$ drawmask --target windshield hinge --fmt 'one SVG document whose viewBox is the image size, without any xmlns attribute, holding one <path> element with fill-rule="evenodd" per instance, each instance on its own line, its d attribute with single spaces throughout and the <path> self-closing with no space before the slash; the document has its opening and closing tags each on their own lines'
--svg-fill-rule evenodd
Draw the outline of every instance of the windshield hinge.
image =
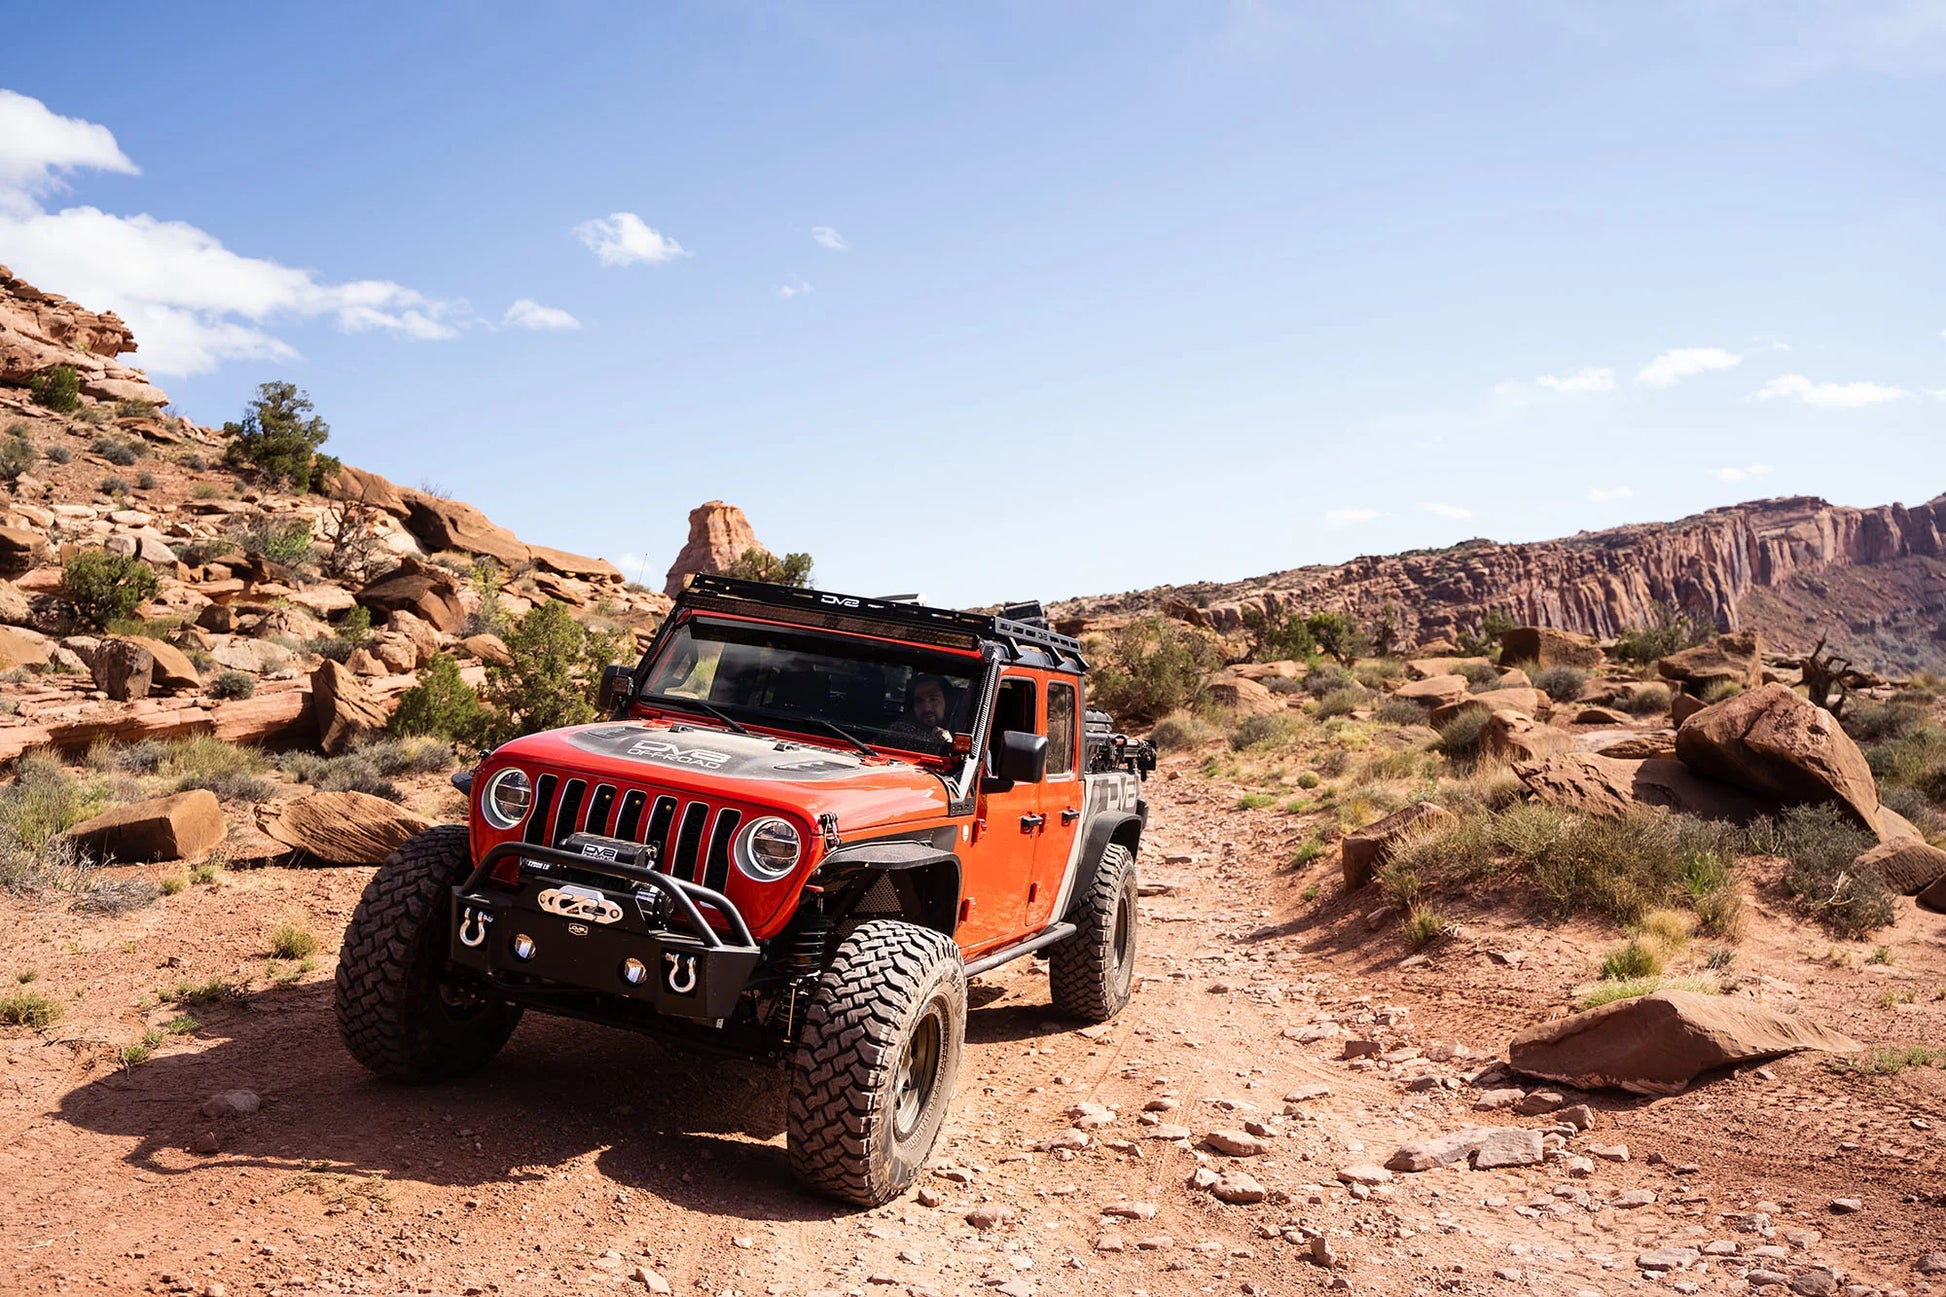
<svg viewBox="0 0 1946 1297">
<path fill-rule="evenodd" d="M 835 813 L 827 812 L 820 815 L 818 823 L 826 852 L 834 850 L 843 843 L 839 833 L 837 817 Z"/>
</svg>

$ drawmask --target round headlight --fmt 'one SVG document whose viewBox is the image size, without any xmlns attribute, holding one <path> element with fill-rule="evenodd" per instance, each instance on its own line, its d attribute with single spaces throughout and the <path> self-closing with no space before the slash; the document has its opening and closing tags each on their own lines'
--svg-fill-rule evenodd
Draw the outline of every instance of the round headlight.
<svg viewBox="0 0 1946 1297">
<path fill-rule="evenodd" d="M 531 781 L 524 771 L 509 767 L 495 774 L 487 784 L 481 800 L 481 811 L 488 824 L 499 830 L 513 829 L 524 821 L 532 807 L 533 791 Z"/>
<path fill-rule="evenodd" d="M 735 855 L 739 868 L 748 876 L 758 881 L 769 882 L 783 878 L 795 868 L 802 856 L 802 843 L 798 831 L 786 821 L 774 816 L 755 820 L 739 838 Z"/>
</svg>

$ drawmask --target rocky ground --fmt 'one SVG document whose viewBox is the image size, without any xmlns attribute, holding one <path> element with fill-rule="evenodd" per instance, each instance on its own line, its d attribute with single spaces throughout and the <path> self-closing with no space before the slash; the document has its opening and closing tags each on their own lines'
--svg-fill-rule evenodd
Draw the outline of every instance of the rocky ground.
<svg viewBox="0 0 1946 1297">
<path fill-rule="evenodd" d="M 1154 780 L 1139 993 L 1121 1019 L 1083 1032 L 1049 1019 L 1042 967 L 1025 960 L 977 983 L 958 1101 L 933 1167 L 916 1191 L 881 1211 L 847 1211 L 795 1189 L 785 1169 L 779 1068 L 687 1057 L 618 1032 L 529 1017 L 497 1064 L 472 1081 L 414 1090 L 373 1082 L 341 1050 L 329 1012 L 333 947 L 368 871 L 275 866 L 238 869 L 115 919 L 8 901 L 0 914 L 0 972 L 27 974 L 67 1008 L 53 1027 L 4 1031 L 0 1222 L 13 1291 L 726 1292 L 1280 1293 L 1337 1287 L 1378 1292 L 1612 1292 L 1647 1284 L 1736 1293 L 1780 1275 L 1799 1292 L 1933 1290 L 1918 1265 L 1940 1242 L 1946 1193 L 1946 1073 L 1927 1066 L 1867 1077 L 1807 1054 L 1740 1069 L 1661 1100 L 1561 1092 L 1498 1111 L 1475 1111 L 1513 1030 L 1566 1009 L 1608 930 L 1583 924 L 1535 925 L 1482 897 L 1451 935 L 1413 956 L 1392 924 L 1368 924 L 1371 895 L 1338 890 L 1333 859 L 1287 865 L 1310 827 L 1278 809 L 1239 810 L 1237 789 L 1178 756 Z M 1909 907 L 1874 947 L 1839 944 L 1788 916 L 1754 881 L 1736 972 L 1777 1002 L 1868 1043 L 1937 1041 L 1946 1031 L 1946 963 L 1937 916 Z M 1564 1133 L 1544 1163 L 1493 1170 L 1383 1171 L 1399 1145 L 1477 1124 Z M 289 924 L 324 941 L 310 963 L 271 957 L 272 928 Z M 1575 1132 L 1549 1107 L 1589 1104 L 1593 1129 Z M 147 1062 L 121 1061 L 151 1026 L 164 1037 Z"/>
</svg>

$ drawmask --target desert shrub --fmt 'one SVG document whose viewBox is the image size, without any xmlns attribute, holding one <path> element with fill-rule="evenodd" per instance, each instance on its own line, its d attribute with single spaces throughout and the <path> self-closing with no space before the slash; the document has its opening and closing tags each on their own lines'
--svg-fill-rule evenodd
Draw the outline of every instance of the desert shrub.
<svg viewBox="0 0 1946 1297">
<path fill-rule="evenodd" d="M 1883 788 L 1908 788 L 1935 803 L 1946 803 L 1946 731 L 1929 724 L 1914 728 L 1897 740 L 1870 745 L 1865 750 L 1867 761 Z"/>
<path fill-rule="evenodd" d="M 29 851 L 41 850 L 56 836 L 92 814 L 100 798 L 93 791 L 83 786 L 55 757 L 41 753 L 31 753 L 15 762 L 13 782 L 0 789 L 0 843 Z"/>
<path fill-rule="evenodd" d="M 1636 939 L 1608 953 L 1600 965 L 1600 975 L 1603 980 L 1618 981 L 1645 978 L 1659 975 L 1665 966 L 1663 953 L 1652 944 Z"/>
<path fill-rule="evenodd" d="M 259 774 L 269 768 L 269 761 L 261 752 L 251 746 L 235 744 L 206 735 L 194 735 L 169 741 L 165 745 L 165 751 L 156 765 L 156 773 L 165 777 L 210 776 L 232 774 Z"/>
<path fill-rule="evenodd" d="M 1913 824 L 1924 835 L 1930 838 L 1946 831 L 1946 817 L 1918 790 L 1904 786 L 1887 784 L 1880 787 L 1881 803 Z"/>
<path fill-rule="evenodd" d="M 356 648 L 365 646 L 372 637 L 372 615 L 370 609 L 362 605 L 355 605 L 343 613 L 334 624 L 336 634 Z"/>
<path fill-rule="evenodd" d="M 1320 698 L 1316 704 L 1314 714 L 1319 719 L 1348 715 L 1363 705 L 1367 697 L 1364 691 L 1355 687 L 1334 690 Z"/>
<path fill-rule="evenodd" d="M 1633 715 L 1653 715 L 1667 713 L 1672 703 L 1672 695 L 1667 686 L 1653 685 L 1646 688 L 1629 691 L 1618 699 L 1616 705 L 1620 710 Z"/>
<path fill-rule="evenodd" d="M 1697 977 L 1668 977 L 1653 975 L 1644 977 L 1615 980 L 1602 980 L 1587 990 L 1577 1003 L 1578 1008 L 1585 1010 L 1628 999 L 1638 998 L 1663 990 L 1685 991 L 1698 994 L 1721 994 L 1722 988 L 1713 980 Z"/>
<path fill-rule="evenodd" d="M 99 484 L 99 489 L 102 493 L 112 496 L 117 496 L 125 494 L 130 490 L 130 484 L 124 479 L 115 475 L 110 475 L 103 478 Z"/>
<path fill-rule="evenodd" d="M 155 403 L 137 399 L 128 399 L 117 402 L 115 407 L 117 418 L 150 418 L 155 416 L 158 408 Z"/>
<path fill-rule="evenodd" d="M 1405 664 L 1396 658 L 1381 657 L 1357 664 L 1353 669 L 1354 677 L 1360 685 L 1373 690 L 1377 690 L 1392 682 L 1404 679 L 1407 670 Z"/>
<path fill-rule="evenodd" d="M 1220 663 L 1218 654 L 1211 642 L 1165 617 L 1153 616 L 1138 619 L 1112 633 L 1099 656 L 1089 686 L 1094 704 L 1121 719 L 1136 722 L 1158 718 L 1195 704 L 1202 695 L 1204 676 Z"/>
<path fill-rule="evenodd" d="M 28 1027 L 37 1030 L 50 1026 L 62 1016 L 63 1008 L 59 1003 L 40 992 L 18 987 L 0 995 L 0 1025 Z"/>
<path fill-rule="evenodd" d="M 191 566 L 200 566 L 222 558 L 238 550 L 236 542 L 226 537 L 197 538 L 184 544 L 177 550 L 178 559 Z"/>
<path fill-rule="evenodd" d="M 1264 809 L 1275 804 L 1277 798 L 1275 794 L 1258 792 L 1246 794 L 1239 798 L 1236 804 L 1236 809 L 1243 810 L 1255 810 Z"/>
<path fill-rule="evenodd" d="M 36 458 L 36 451 L 31 444 L 23 440 L 9 438 L 0 447 L 0 481 L 11 488 L 17 483 L 19 478 L 31 468 Z"/>
<path fill-rule="evenodd" d="M 1415 950 L 1423 948 L 1446 934 L 1450 926 L 1448 920 L 1441 914 L 1428 908 L 1418 908 L 1410 911 L 1403 922 L 1403 933 L 1408 946 Z"/>
<path fill-rule="evenodd" d="M 243 699 L 251 697 L 255 693 L 256 682 L 253 676 L 238 670 L 224 670 L 208 686 L 209 695 L 219 699 Z"/>
<path fill-rule="evenodd" d="M 1854 870 L 1853 860 L 1876 843 L 1876 838 L 1850 821 L 1833 805 L 1788 807 L 1780 816 L 1753 825 L 1750 838 L 1754 849 L 1787 858 L 1792 862 L 1784 877 L 1784 888 L 1795 900 L 1799 909 L 1836 933 L 1854 939 L 1891 923 L 1896 916 L 1896 898 L 1882 877 L 1873 869 Z"/>
<path fill-rule="evenodd" d="M 1468 681 L 1470 687 L 1477 689 L 1497 686 L 1499 675 L 1498 669 L 1489 663 L 1473 662 L 1459 667 L 1456 672 Z"/>
<path fill-rule="evenodd" d="M 1849 699 L 1841 720 L 1842 727 L 1849 736 L 1859 743 L 1895 742 L 1904 738 L 1927 722 L 1930 715 L 1930 704 L 1922 702 L 1880 702 L 1854 697 Z"/>
<path fill-rule="evenodd" d="M 242 422 L 226 422 L 223 432 L 231 438 L 225 457 L 231 464 L 252 466 L 273 482 L 287 482 L 300 494 L 321 485 L 337 472 L 339 464 L 335 458 L 318 452 L 330 434 L 327 423 L 315 414 L 311 399 L 289 382 L 276 381 L 259 385 L 257 397 L 247 406 Z"/>
<path fill-rule="evenodd" d="M 138 489 L 146 491 L 156 489 L 157 481 L 153 473 L 148 471 L 144 471 L 138 475 L 136 484 Z"/>
<path fill-rule="evenodd" d="M 1686 904 L 1694 914 L 1697 928 L 1707 935 L 1727 940 L 1736 940 L 1742 933 L 1742 896 L 1734 881 L 1733 872 L 1718 852 L 1704 851 L 1692 856 L 1685 864 L 1679 886 Z"/>
<path fill-rule="evenodd" d="M 811 584 L 813 558 L 807 553 L 789 553 L 781 558 L 760 548 L 747 548 L 723 572 L 728 576 L 780 585 L 804 588 Z"/>
<path fill-rule="evenodd" d="M 1388 698 L 1379 707 L 1375 713 L 1375 718 L 1382 723 L 1396 725 L 1425 725 L 1428 720 L 1428 710 L 1408 699 Z"/>
<path fill-rule="evenodd" d="M 1522 623 L 1504 610 L 1490 609 L 1484 612 L 1476 626 L 1460 630 L 1454 638 L 1462 656 L 1498 657 L 1500 637 L 1507 631 L 1518 626 Z"/>
<path fill-rule="evenodd" d="M 292 753 L 279 761 L 280 769 L 289 777 L 324 791 L 353 791 L 366 793 L 402 803 L 405 795 L 383 775 L 375 761 L 363 752 L 355 751 L 327 759 L 310 753 Z"/>
<path fill-rule="evenodd" d="M 98 628 L 104 628 L 114 621 L 129 617 L 140 604 L 157 593 L 158 583 L 154 570 L 139 560 L 100 549 L 88 549 L 74 555 L 64 564 L 60 592 L 74 607 L 79 617 Z"/>
<path fill-rule="evenodd" d="M 369 580 L 389 555 L 381 543 L 378 527 L 379 509 L 362 501 L 344 500 L 335 503 L 327 509 L 320 523 L 320 568 L 325 576 L 360 584 Z"/>
<path fill-rule="evenodd" d="M 1618 638 L 1616 655 L 1623 660 L 1648 665 L 1672 653 L 1703 643 L 1714 634 L 1713 629 L 1674 605 L 1659 601 L 1651 605 L 1649 623 L 1642 627 L 1625 629 Z"/>
<path fill-rule="evenodd" d="M 1256 608 L 1246 607 L 1243 613 L 1244 627 L 1251 640 L 1248 660 L 1260 662 L 1306 659 L 1316 653 L 1317 646 L 1302 614 L 1294 611 L 1274 620 Z"/>
<path fill-rule="evenodd" d="M 301 960 L 315 954 L 319 947 L 318 938 L 305 930 L 287 922 L 274 930 L 269 941 L 269 954 L 276 959 Z"/>
<path fill-rule="evenodd" d="M 467 614 L 463 629 L 466 635 L 491 634 L 499 635 L 507 628 L 508 619 L 501 597 L 502 574 L 498 563 L 490 557 L 481 557 L 475 561 L 467 579 L 478 600 L 478 607 Z"/>
<path fill-rule="evenodd" d="M 1444 724 L 1438 727 L 1435 750 L 1451 758 L 1466 758 L 1477 752 L 1481 736 L 1492 713 L 1485 705 L 1466 706 Z"/>
<path fill-rule="evenodd" d="M 550 602 L 538 605 L 519 618 L 506 637 L 510 662 L 487 666 L 488 701 L 495 714 L 492 737 L 502 740 L 521 734 L 588 722 L 596 717 L 595 697 L 602 671 L 622 652 L 619 634 L 590 631 L 573 620 L 565 604 Z"/>
<path fill-rule="evenodd" d="M 29 379 L 29 390 L 33 401 L 44 408 L 61 413 L 71 413 L 80 407 L 78 374 L 72 366 L 56 365 L 42 370 Z"/>
<path fill-rule="evenodd" d="M 219 498 L 222 494 L 222 490 L 213 482 L 199 482 L 192 489 L 192 498 L 198 500 L 209 500 Z"/>
<path fill-rule="evenodd" d="M 1544 668 L 1531 675 L 1534 685 L 1556 703 L 1568 703 L 1577 699 L 1590 678 L 1588 672 L 1580 668 L 1567 665 L 1557 665 Z"/>
<path fill-rule="evenodd" d="M 1313 772 L 1306 771 L 1299 774 L 1294 781 L 1299 788 L 1307 790 L 1317 789 L 1321 781 L 1318 775 Z"/>
<path fill-rule="evenodd" d="M 260 804 L 269 800 L 275 795 L 276 787 L 272 782 L 258 776 L 240 771 L 215 772 L 186 774 L 177 780 L 171 791 L 180 792 L 196 789 L 206 789 L 222 800 Z"/>
<path fill-rule="evenodd" d="M 1305 623 L 1320 652 L 1337 660 L 1340 664 L 1348 667 L 1359 657 L 1370 651 L 1371 643 L 1367 633 L 1348 615 L 1332 612 L 1310 614 Z"/>
<path fill-rule="evenodd" d="M 1283 696 L 1294 695 L 1305 691 L 1305 681 L 1299 677 L 1273 676 L 1260 681 L 1271 693 Z"/>
<path fill-rule="evenodd" d="M 96 438 L 91 445 L 91 451 L 113 465 L 119 467 L 132 466 L 141 455 L 136 446 L 113 437 L 104 435 Z"/>
<path fill-rule="evenodd" d="M 169 751 L 168 745 L 158 740 L 145 739 L 130 743 L 123 743 L 112 739 L 98 738 L 91 743 L 86 756 L 86 764 L 92 769 L 105 772 L 131 774 L 154 774 Z"/>
<path fill-rule="evenodd" d="M 482 703 L 473 687 L 462 678 L 459 665 L 451 656 L 443 653 L 437 655 L 420 671 L 418 682 L 404 693 L 386 728 L 393 735 L 428 735 L 459 742 L 479 743 L 493 721 L 492 713 Z"/>
<path fill-rule="evenodd" d="M 42 452 L 50 462 L 60 465 L 66 465 L 72 461 L 72 450 L 65 445 L 55 444 L 47 447 Z"/>
<path fill-rule="evenodd" d="M 246 554 L 258 554 L 273 562 L 290 565 L 309 557 L 311 553 L 312 529 L 308 521 L 296 518 L 280 520 L 260 515 L 231 527 L 228 534 Z"/>
<path fill-rule="evenodd" d="M 1736 681 L 1721 679 L 1710 682 L 1699 694 L 1700 700 L 1706 704 L 1715 704 L 1736 696 L 1743 692 L 1743 686 Z"/>
<path fill-rule="evenodd" d="M 457 759 L 452 745 L 443 738 L 422 734 L 400 738 L 389 738 L 366 743 L 355 749 L 356 755 L 368 760 L 386 777 L 410 774 L 437 773 L 451 768 Z"/>
<path fill-rule="evenodd" d="M 1359 688 L 1356 678 L 1351 672 L 1339 666 L 1323 665 L 1310 669 L 1303 681 L 1305 691 L 1315 697 L 1321 698 L 1336 691 Z"/>
<path fill-rule="evenodd" d="M 1232 748 L 1239 751 L 1258 745 L 1284 741 L 1292 736 L 1296 719 L 1286 712 L 1248 716 L 1241 721 L 1230 731 L 1229 740 Z"/>
</svg>

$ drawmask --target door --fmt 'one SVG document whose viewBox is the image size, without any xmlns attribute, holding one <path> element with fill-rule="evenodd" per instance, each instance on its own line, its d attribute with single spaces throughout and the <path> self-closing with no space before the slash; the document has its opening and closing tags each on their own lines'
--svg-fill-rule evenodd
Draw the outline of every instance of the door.
<svg viewBox="0 0 1946 1297">
<path fill-rule="evenodd" d="M 1079 693 L 1073 680 L 1050 675 L 1044 687 L 1043 732 L 1048 738 L 1047 774 L 1040 788 L 1039 812 L 1044 818 L 1035 835 L 1033 874 L 1024 903 L 1021 928 L 1028 933 L 1041 930 L 1054 917 L 1053 910 L 1075 846 L 1082 816 L 1085 785 L 1080 773 Z"/>
<path fill-rule="evenodd" d="M 960 919 L 955 936 L 964 953 L 972 956 L 995 948 L 1020 934 L 1024 899 L 1033 883 L 1037 835 L 1045 820 L 1041 810 L 1043 784 L 1020 782 L 1005 787 L 989 777 L 1002 732 L 1013 730 L 1040 733 L 1040 691 L 1038 679 L 1030 672 L 1007 672 L 998 685 L 971 838 L 961 846 L 962 882 Z"/>
</svg>

